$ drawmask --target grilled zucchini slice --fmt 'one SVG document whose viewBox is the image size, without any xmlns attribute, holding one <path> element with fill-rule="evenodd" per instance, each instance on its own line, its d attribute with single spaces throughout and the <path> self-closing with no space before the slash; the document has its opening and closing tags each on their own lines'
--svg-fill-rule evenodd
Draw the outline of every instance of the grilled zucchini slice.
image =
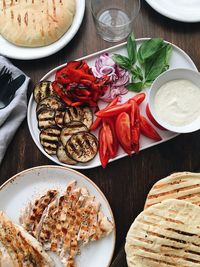
<svg viewBox="0 0 200 267">
<path fill-rule="evenodd" d="M 65 146 L 67 142 L 73 134 L 86 131 L 87 133 L 88 129 L 87 128 L 82 122 L 78 121 L 72 121 L 66 125 L 61 131 L 60 138 L 63 145 Z"/>
<path fill-rule="evenodd" d="M 58 144 L 58 143 L 60 136 L 61 131 L 58 127 L 54 126 L 53 128 L 53 126 L 42 130 L 40 133 L 40 140 L 41 144 L 46 152 L 50 155 L 56 155 Z"/>
<path fill-rule="evenodd" d="M 98 149 L 98 141 L 96 137 L 90 133 L 86 132 L 78 132 L 80 133 L 73 134 L 69 140 L 67 142 L 65 147 L 66 149 L 66 151 L 70 158 L 71 158 L 77 161 L 77 162 L 84 163 L 88 162 L 94 158 L 97 153 Z"/>
<path fill-rule="evenodd" d="M 55 111 L 51 109 L 47 108 L 45 108 L 41 110 L 40 111 L 38 115 L 38 127 L 39 129 L 48 128 L 51 126 L 55 126 L 56 125 L 55 118 Z"/>
<path fill-rule="evenodd" d="M 63 163 L 71 165 L 75 165 L 77 162 L 69 157 L 67 154 L 65 149 L 62 143 L 60 141 L 57 148 L 57 152 L 56 154 L 59 161 Z"/>
<path fill-rule="evenodd" d="M 35 85 L 35 86 L 33 90 L 33 95 L 36 102 L 37 103 L 42 102 L 40 101 L 44 99 L 44 98 L 52 96 L 56 96 L 56 94 L 52 87 L 51 82 L 49 81 L 42 81 Z"/>
<path fill-rule="evenodd" d="M 43 99 L 43 100 L 38 103 L 36 110 L 37 114 L 39 114 L 42 108 L 43 109 L 44 107 L 49 108 L 55 110 L 61 110 L 65 108 L 65 106 L 63 102 L 58 98 L 54 96 L 49 97 Z"/>
</svg>

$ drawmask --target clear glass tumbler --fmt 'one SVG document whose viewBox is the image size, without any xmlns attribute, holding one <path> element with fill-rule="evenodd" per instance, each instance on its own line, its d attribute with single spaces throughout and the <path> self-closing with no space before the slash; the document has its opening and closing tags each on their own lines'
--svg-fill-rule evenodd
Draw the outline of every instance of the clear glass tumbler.
<svg viewBox="0 0 200 267">
<path fill-rule="evenodd" d="M 134 18 L 138 15 L 140 8 L 140 0 L 90 0 L 90 6 L 97 32 L 104 40 L 111 42 L 117 42 L 125 39 L 132 30 Z"/>
</svg>

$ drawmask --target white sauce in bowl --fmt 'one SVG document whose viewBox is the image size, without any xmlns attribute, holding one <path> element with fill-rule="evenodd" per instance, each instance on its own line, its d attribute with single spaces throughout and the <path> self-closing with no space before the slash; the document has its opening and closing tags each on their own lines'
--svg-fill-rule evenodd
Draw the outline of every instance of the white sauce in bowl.
<svg viewBox="0 0 200 267">
<path fill-rule="evenodd" d="M 196 120 L 200 115 L 200 88 L 188 80 L 175 80 L 168 82 L 160 87 L 155 96 L 154 103 L 155 110 L 159 118 L 164 121 L 170 125 L 175 126 L 184 126 L 189 124 Z"/>
</svg>

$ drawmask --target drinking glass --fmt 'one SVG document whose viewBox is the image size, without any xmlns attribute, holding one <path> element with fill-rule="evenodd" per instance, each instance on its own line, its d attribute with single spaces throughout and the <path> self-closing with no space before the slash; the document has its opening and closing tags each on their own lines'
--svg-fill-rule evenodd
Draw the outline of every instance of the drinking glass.
<svg viewBox="0 0 200 267">
<path fill-rule="evenodd" d="M 111 42 L 117 42 L 125 39 L 132 30 L 134 18 L 138 15 L 140 8 L 140 0 L 90 0 L 90 6 L 97 32 L 104 40 Z"/>
</svg>

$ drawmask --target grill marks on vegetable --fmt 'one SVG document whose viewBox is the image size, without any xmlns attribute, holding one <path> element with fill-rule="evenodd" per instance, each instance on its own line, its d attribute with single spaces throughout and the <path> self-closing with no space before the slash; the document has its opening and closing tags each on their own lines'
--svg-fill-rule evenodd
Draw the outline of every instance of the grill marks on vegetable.
<svg viewBox="0 0 200 267">
<path fill-rule="evenodd" d="M 87 132 L 81 132 L 83 133 L 79 133 L 72 135 L 72 136 L 69 140 L 66 145 L 66 149 L 68 153 L 73 159 L 78 161 L 79 162 L 87 162 L 94 158 L 98 150 L 98 143 L 97 138 L 93 135 Z"/>
<path fill-rule="evenodd" d="M 87 162 L 94 158 L 98 150 L 98 140 L 91 134 L 87 132 L 93 122 L 93 114 L 91 109 L 87 107 L 67 107 L 61 100 L 61 99 L 54 95 L 54 91 L 52 91 L 51 82 L 43 81 L 36 85 L 34 89 L 34 98 L 38 104 L 36 109 L 38 121 L 38 127 L 41 131 L 40 136 L 40 142 L 46 152 L 50 155 L 56 155 L 59 160 L 60 161 L 66 164 L 75 164 L 78 162 Z M 72 149 L 72 145 L 75 150 L 74 152 Z M 68 147 L 70 148 L 70 152 L 68 151 Z"/>
</svg>

